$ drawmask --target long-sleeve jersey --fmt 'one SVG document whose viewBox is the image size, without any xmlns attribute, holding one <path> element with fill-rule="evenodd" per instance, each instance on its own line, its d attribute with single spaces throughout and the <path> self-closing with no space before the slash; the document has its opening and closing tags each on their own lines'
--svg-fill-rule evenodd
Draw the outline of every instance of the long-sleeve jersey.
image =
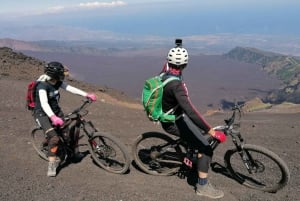
<svg viewBox="0 0 300 201">
<path fill-rule="evenodd" d="M 37 87 L 36 100 L 36 105 L 35 110 L 38 110 L 45 113 L 48 117 L 50 117 L 55 114 L 57 114 L 60 110 L 59 104 L 58 104 L 60 96 L 59 92 L 59 88 L 65 89 L 65 90 L 78 95 L 85 96 L 88 94 L 87 93 L 79 89 L 67 84 L 63 82 L 58 82 L 54 85 L 49 84 L 51 83 L 44 82 L 40 82 Z"/>
<path fill-rule="evenodd" d="M 180 80 L 174 80 L 170 82 L 164 87 L 163 99 L 162 104 L 163 111 L 166 112 L 178 106 L 176 110 L 175 111 L 175 115 L 178 116 L 182 114 L 183 113 L 189 117 L 194 123 L 196 125 L 207 133 L 211 128 L 211 127 L 202 116 L 192 103 L 189 97 L 187 88 L 184 82 Z"/>
</svg>

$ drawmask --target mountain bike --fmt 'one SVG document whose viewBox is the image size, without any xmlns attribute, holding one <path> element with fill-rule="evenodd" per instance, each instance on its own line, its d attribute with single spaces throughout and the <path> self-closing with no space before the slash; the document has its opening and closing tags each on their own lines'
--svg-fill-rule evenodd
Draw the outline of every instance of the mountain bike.
<svg viewBox="0 0 300 201">
<path fill-rule="evenodd" d="M 65 136 L 79 136 L 82 130 L 87 138 L 88 143 L 88 149 L 95 163 L 107 171 L 113 173 L 122 174 L 126 172 L 129 168 L 130 162 L 130 158 L 128 153 L 124 144 L 115 137 L 109 134 L 104 133 L 100 132 L 96 129 L 91 121 L 87 121 L 83 118 L 88 114 L 88 110 L 84 109 L 91 104 L 91 100 L 87 99 L 83 103 L 80 107 L 76 109 L 72 112 L 68 114 L 64 117 L 64 125 L 60 127 L 55 128 L 58 134 L 60 139 L 57 154 L 58 158 L 61 162 L 61 164 L 71 159 L 74 154 L 73 148 L 70 144 L 69 140 Z M 44 132 L 41 127 L 37 125 L 31 132 L 31 139 L 33 147 L 41 158 L 48 161 L 47 153 L 48 153 L 48 141 L 46 136 Z M 66 132 L 70 133 L 66 135 Z"/>
<path fill-rule="evenodd" d="M 244 106 L 236 104 L 232 107 L 233 112 L 229 119 L 225 119 L 225 124 L 215 127 L 214 130 L 219 130 L 224 132 L 226 136 L 230 136 L 235 147 L 226 151 L 224 158 L 224 162 L 226 170 L 231 176 L 234 179 L 241 184 L 251 188 L 267 192 L 275 192 L 287 185 L 290 179 L 290 173 L 286 164 L 278 155 L 267 149 L 258 145 L 246 144 L 241 134 L 240 130 L 241 108 Z M 146 173 L 153 175 L 172 175 L 178 172 L 182 167 L 182 166 L 192 168 L 196 166 L 197 156 L 196 150 L 189 148 L 187 144 L 179 138 L 175 138 L 159 132 L 148 132 L 138 136 L 134 143 L 132 148 L 134 161 L 139 168 Z M 214 151 L 220 143 L 218 140 L 212 137 L 206 137 Z M 239 120 L 236 118 L 238 113 Z"/>
</svg>

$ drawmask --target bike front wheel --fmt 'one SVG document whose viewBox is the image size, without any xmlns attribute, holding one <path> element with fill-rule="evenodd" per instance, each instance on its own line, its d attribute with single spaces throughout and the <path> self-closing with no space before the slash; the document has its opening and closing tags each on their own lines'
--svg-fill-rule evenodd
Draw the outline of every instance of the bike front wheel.
<svg viewBox="0 0 300 201">
<path fill-rule="evenodd" d="M 31 132 L 31 142 L 33 146 L 33 147 L 40 157 L 45 160 L 48 161 L 47 152 L 48 154 L 48 143 L 46 139 L 46 137 L 42 128 L 34 128 Z"/>
<path fill-rule="evenodd" d="M 125 173 L 129 169 L 130 163 L 130 158 L 128 153 L 124 144 L 115 137 L 111 135 L 102 133 L 95 133 L 94 136 L 89 139 L 89 150 L 94 161 L 101 167 L 107 171 L 112 173 L 121 174 Z"/>
<path fill-rule="evenodd" d="M 161 176 L 170 175 L 174 174 L 178 172 L 182 165 L 182 154 L 183 156 L 182 150 L 178 144 L 170 137 L 161 133 L 153 132 L 148 132 L 138 136 L 133 145 L 132 149 L 134 160 L 137 166 L 143 171 L 148 174 Z"/>
<path fill-rule="evenodd" d="M 266 148 L 255 145 L 245 144 L 243 147 L 242 152 L 245 156 L 244 160 L 252 161 L 246 165 L 239 153 L 237 149 L 228 150 L 224 157 L 227 168 L 233 177 L 240 183 L 248 187 L 259 190 L 267 192 L 275 192 L 284 187 L 288 182 L 290 178 L 289 170 L 285 162 L 277 155 Z M 248 170 L 246 166 L 250 167 L 250 173 Z"/>
</svg>

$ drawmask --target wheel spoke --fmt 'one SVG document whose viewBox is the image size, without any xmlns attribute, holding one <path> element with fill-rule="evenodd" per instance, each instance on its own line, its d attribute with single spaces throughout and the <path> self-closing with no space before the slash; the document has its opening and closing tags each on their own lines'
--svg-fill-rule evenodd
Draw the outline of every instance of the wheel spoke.
<svg viewBox="0 0 300 201">
<path fill-rule="evenodd" d="M 133 147 L 134 157 L 136 163 L 141 169 L 147 173 L 155 175 L 168 175 L 176 173 L 180 168 L 182 164 L 180 160 L 181 151 L 178 146 L 172 147 L 171 145 L 174 141 L 169 137 L 165 135 L 157 133 L 150 133 L 143 135 L 135 142 Z"/>
<path fill-rule="evenodd" d="M 246 154 L 244 158 L 247 162 L 247 165 L 245 165 L 237 151 L 238 150 L 232 150 L 225 155 L 225 161 L 229 170 L 234 177 L 241 183 L 249 187 L 250 187 L 265 191 L 272 191 L 277 190 L 283 187 L 288 182 L 289 178 L 289 173 L 288 169 L 283 161 L 275 154 L 264 148 L 258 146 L 252 145 L 248 145 L 243 148 L 249 153 L 248 158 Z"/>
<path fill-rule="evenodd" d="M 92 156 L 97 164 L 106 170 L 115 173 L 123 173 L 128 170 L 129 164 L 129 158 L 127 153 L 125 149 L 126 148 L 121 145 L 121 143 L 111 136 L 99 135 L 95 135 L 90 142 L 90 149 Z"/>
</svg>

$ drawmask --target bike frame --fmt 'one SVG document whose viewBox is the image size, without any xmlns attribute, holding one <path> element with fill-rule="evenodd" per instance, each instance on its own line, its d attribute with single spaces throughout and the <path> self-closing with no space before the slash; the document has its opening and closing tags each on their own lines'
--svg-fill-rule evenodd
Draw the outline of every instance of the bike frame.
<svg viewBox="0 0 300 201">
<path fill-rule="evenodd" d="M 240 127 L 240 123 L 235 123 L 236 113 L 238 110 L 239 118 L 241 117 L 241 108 L 244 105 L 235 105 L 232 110 L 233 110 L 232 116 L 230 118 L 225 120 L 226 125 L 223 125 L 214 127 L 215 130 L 220 130 L 224 132 L 226 136 L 230 135 L 233 143 L 237 149 L 240 156 L 245 166 L 250 174 L 254 172 L 256 168 L 253 160 L 251 156 L 247 151 L 243 149 L 243 145 L 245 144 L 244 140 L 238 128 Z M 184 156 L 172 155 L 168 154 L 168 150 L 177 147 L 181 144 L 186 150 L 186 146 L 182 145 L 182 141 L 179 139 L 175 139 L 175 141 L 171 143 L 167 143 L 163 145 L 157 146 L 154 148 L 159 150 L 152 150 L 151 158 L 156 160 L 158 162 L 170 163 L 175 164 L 185 164 L 190 167 L 192 166 L 192 162 L 186 155 L 187 153 L 184 154 Z M 213 150 L 217 148 L 220 143 L 217 139 L 211 137 L 208 139 Z M 171 160 L 161 159 L 157 158 L 158 154 L 160 156 L 164 155 Z"/>
<path fill-rule="evenodd" d="M 88 141 L 87 146 L 94 162 L 99 166 L 107 171 L 112 173 L 121 174 L 125 173 L 128 169 L 130 165 L 130 159 L 129 154 L 126 149 L 125 145 L 115 137 L 107 133 L 99 132 L 95 127 L 91 121 L 85 121 L 84 116 L 88 114 L 88 110 L 85 110 L 85 107 L 91 103 L 91 100 L 88 99 L 83 102 L 83 104 L 78 108 L 64 117 L 64 125 L 54 128 L 56 129 L 60 139 L 59 143 L 60 143 L 58 154 L 57 156 L 61 159 L 61 162 L 66 162 L 68 157 L 72 158 L 74 153 L 74 147 L 77 147 L 77 143 L 81 137 L 79 133 L 83 131 L 86 136 Z M 39 127 L 35 128 L 31 131 L 31 136 L 34 149 L 38 152 L 39 156 L 45 160 L 48 160 L 47 153 L 48 149 L 47 145 L 43 142 L 43 138 L 45 134 L 42 129 Z M 76 143 L 70 143 L 72 139 Z M 65 137 L 71 137 L 70 140 Z M 68 133 L 68 136 L 64 135 L 64 134 Z M 75 146 L 70 146 L 70 144 Z M 43 136 L 41 134 L 43 132 Z"/>
</svg>

